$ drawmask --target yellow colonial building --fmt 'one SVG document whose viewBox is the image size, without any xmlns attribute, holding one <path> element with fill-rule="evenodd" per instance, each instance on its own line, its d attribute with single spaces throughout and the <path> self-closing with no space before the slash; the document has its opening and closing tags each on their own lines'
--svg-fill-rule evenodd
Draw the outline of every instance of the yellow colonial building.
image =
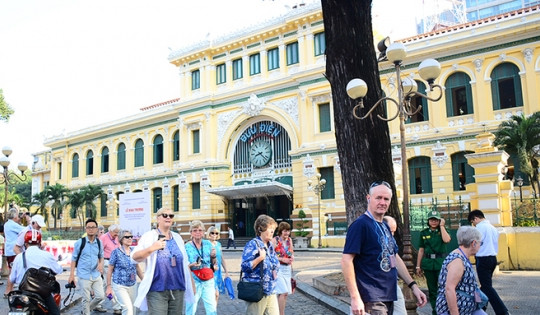
<svg viewBox="0 0 540 315">
<path fill-rule="evenodd" d="M 253 221 L 261 213 L 267 214 L 278 220 L 292 220 L 300 208 L 308 215 L 308 229 L 315 240 L 321 231 L 324 244 L 338 244 L 345 229 L 345 209 L 339 160 L 335 140 L 331 89 L 325 77 L 325 43 L 323 19 L 320 4 L 310 4 L 291 10 L 288 14 L 215 40 L 196 44 L 171 53 L 168 61 L 179 70 L 179 98 L 144 108 L 136 115 L 48 138 L 44 144 L 52 150 L 35 155 L 33 193 L 58 182 L 73 190 L 89 184 L 101 186 L 113 202 L 121 193 L 146 190 L 151 191 L 152 211 L 164 206 L 174 209 L 176 226 L 183 233 L 187 233 L 187 224 L 194 219 L 220 226 L 224 234 L 230 224 L 239 236 L 253 236 Z M 435 198 L 463 201 L 488 213 L 490 220 L 497 225 L 511 225 L 508 200 L 513 192 L 512 177 L 520 171 L 506 153 L 489 149 L 489 133 L 513 114 L 540 112 L 540 7 L 536 6 L 495 17 L 447 28 L 401 40 L 408 50 L 402 74 L 416 80 L 421 92 L 425 92 L 427 84 L 417 74 L 419 61 L 433 57 L 441 63 L 442 72 L 436 83 L 444 87 L 444 97 L 438 102 L 412 100 L 423 106 L 423 110 L 406 122 L 406 136 L 411 203 L 429 203 Z M 105 197 L 98 203 L 98 220 L 105 226 L 117 221 L 117 206 Z M 389 124 L 393 147 L 397 186 L 401 186 L 399 125 L 397 121 Z M 386 96 L 396 97 L 395 76 L 389 63 L 380 63 L 381 82 Z M 317 172 L 326 180 L 326 188 L 318 196 L 308 184 L 308 179 L 315 181 Z M 62 226 L 79 226 L 78 220 L 63 215 Z M 530 194 L 526 184 L 522 193 Z"/>
</svg>

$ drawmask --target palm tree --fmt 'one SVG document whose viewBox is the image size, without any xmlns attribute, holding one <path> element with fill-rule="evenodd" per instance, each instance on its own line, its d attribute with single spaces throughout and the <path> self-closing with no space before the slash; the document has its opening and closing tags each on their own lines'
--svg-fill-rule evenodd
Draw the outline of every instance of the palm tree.
<svg viewBox="0 0 540 315">
<path fill-rule="evenodd" d="M 34 214 L 41 213 L 41 214 L 44 218 L 47 225 L 48 227 L 48 220 L 49 220 L 47 208 L 47 204 L 49 201 L 49 196 L 47 190 L 44 190 L 38 193 L 37 193 L 32 196 L 32 205 L 36 205 L 39 207 L 38 208 Z"/>
<path fill-rule="evenodd" d="M 81 209 L 85 202 L 84 201 L 84 196 L 82 192 L 80 191 L 75 191 L 68 194 L 66 204 L 70 206 L 70 214 L 71 218 L 74 218 L 78 217 L 80 221 L 81 225 L 82 228 L 83 225 L 83 216 L 81 210 Z"/>
<path fill-rule="evenodd" d="M 51 208 L 51 212 L 54 219 L 54 228 L 56 231 L 57 225 L 57 221 L 60 217 L 64 204 L 63 202 L 69 191 L 69 189 L 61 184 L 57 183 L 52 186 L 48 186 L 46 190 L 48 195 L 49 199 L 53 201 L 52 207 Z"/>
<path fill-rule="evenodd" d="M 528 177 L 535 195 L 540 191 L 538 180 L 539 176 L 538 171 L 539 163 L 536 157 L 535 147 L 540 146 L 540 112 L 536 112 L 526 118 L 524 114 L 511 116 L 509 120 L 502 122 L 495 133 L 495 137 L 494 145 L 510 154 L 518 157 L 520 170 L 524 174 Z"/>
<path fill-rule="evenodd" d="M 97 208 L 94 202 L 97 198 L 104 194 L 104 192 L 101 187 L 93 185 L 88 185 L 84 187 L 83 187 L 81 191 L 84 197 L 84 204 L 86 208 L 86 217 L 89 218 L 95 219 L 97 215 Z"/>
</svg>

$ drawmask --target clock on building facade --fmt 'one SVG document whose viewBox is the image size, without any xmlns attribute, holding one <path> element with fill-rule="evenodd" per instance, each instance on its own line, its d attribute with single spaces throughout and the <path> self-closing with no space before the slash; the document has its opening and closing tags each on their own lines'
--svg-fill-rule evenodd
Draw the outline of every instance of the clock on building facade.
<svg viewBox="0 0 540 315">
<path fill-rule="evenodd" d="M 270 142 L 263 140 L 258 140 L 253 142 L 250 151 L 250 159 L 253 165 L 257 167 L 262 167 L 266 165 L 270 162 L 272 155 L 272 147 Z"/>
</svg>

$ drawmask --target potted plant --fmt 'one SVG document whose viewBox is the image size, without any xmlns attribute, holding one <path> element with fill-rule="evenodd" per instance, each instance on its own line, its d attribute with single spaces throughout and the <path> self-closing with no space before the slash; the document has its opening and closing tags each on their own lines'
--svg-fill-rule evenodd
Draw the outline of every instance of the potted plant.
<svg viewBox="0 0 540 315">
<path fill-rule="evenodd" d="M 298 248 L 307 248 L 309 244 L 309 239 L 306 237 L 310 234 L 309 233 L 306 229 L 306 225 L 309 221 L 306 219 L 306 215 L 304 211 L 301 209 L 298 213 L 298 218 L 300 219 L 298 223 L 296 223 L 297 230 L 295 232 L 295 236 L 296 236 L 293 241 L 294 242 L 294 246 Z"/>
</svg>

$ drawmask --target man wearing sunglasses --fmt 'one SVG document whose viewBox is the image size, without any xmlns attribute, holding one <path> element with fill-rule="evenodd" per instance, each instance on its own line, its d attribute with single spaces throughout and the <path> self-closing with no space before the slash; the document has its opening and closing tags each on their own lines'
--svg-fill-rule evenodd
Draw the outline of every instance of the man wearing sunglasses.
<svg viewBox="0 0 540 315">
<path fill-rule="evenodd" d="M 469 213 L 468 218 L 469 222 L 481 232 L 482 236 L 482 240 L 480 248 L 476 254 L 476 268 L 482 292 L 489 298 L 489 302 L 493 308 L 496 315 L 508 314 L 508 310 L 495 289 L 492 287 L 492 279 L 493 273 L 497 265 L 498 241 L 499 235 L 497 230 L 485 217 L 482 211 L 478 210 L 474 210 Z"/>
<path fill-rule="evenodd" d="M 346 235 L 346 240 L 341 263 L 345 280 L 351 297 L 351 314 L 357 315 L 374 314 L 393 314 L 393 302 L 397 300 L 397 277 L 402 278 L 408 284 L 416 298 L 419 306 L 424 306 L 427 302 L 427 298 L 410 276 L 404 263 L 398 254 L 398 247 L 387 224 L 382 221 L 389 207 L 392 196 L 392 190 L 390 184 L 384 181 L 379 181 L 371 184 L 367 200 L 367 211 L 351 224 Z"/>
</svg>

